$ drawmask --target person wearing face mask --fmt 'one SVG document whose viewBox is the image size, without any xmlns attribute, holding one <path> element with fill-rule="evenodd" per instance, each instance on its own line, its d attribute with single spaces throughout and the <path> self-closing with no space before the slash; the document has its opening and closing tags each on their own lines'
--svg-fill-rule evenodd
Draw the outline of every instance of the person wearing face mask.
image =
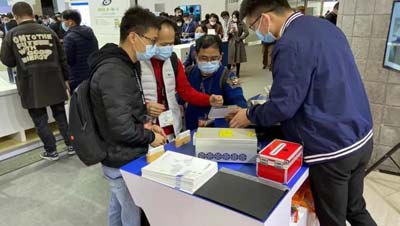
<svg viewBox="0 0 400 226">
<path fill-rule="evenodd" d="M 194 41 L 194 44 L 190 46 L 189 54 L 188 55 L 184 63 L 183 64 L 185 68 L 197 63 L 196 60 L 196 45 Z M 195 41 L 199 39 L 201 37 L 207 34 L 207 26 L 205 25 L 200 25 L 196 28 L 195 33 Z"/>
<path fill-rule="evenodd" d="M 191 85 L 197 90 L 206 94 L 215 94 L 223 96 L 225 106 L 226 105 L 236 105 L 240 107 L 246 107 L 247 105 L 240 82 L 235 73 L 227 69 L 221 64 L 222 54 L 222 41 L 217 35 L 205 35 L 196 40 L 197 64 L 186 68 L 186 74 Z M 201 107 L 195 106 L 189 103 L 187 106 L 185 116 L 187 129 L 191 129 L 192 130 L 197 128 L 201 120 L 207 117 L 211 107 Z"/>
<path fill-rule="evenodd" d="M 373 123 L 368 98 L 350 46 L 343 32 L 328 21 L 294 12 L 286 0 L 243 0 L 241 7 L 241 15 L 252 30 L 256 31 L 260 40 L 269 43 L 277 40 L 273 54 L 274 64 L 272 69 L 273 81 L 269 99 L 265 104 L 252 106 L 248 109 L 241 109 L 231 113 L 236 114 L 230 123 L 231 128 L 246 127 L 251 123 L 259 126 L 268 127 L 280 123 L 286 140 L 302 144 L 304 149 L 304 160 L 309 167 L 309 177 L 317 215 L 322 226 L 341 226 L 346 225 L 346 219 L 351 225 L 366 226 L 373 226 L 377 225 L 367 210 L 365 201 L 363 197 L 363 191 L 365 171 L 373 150 Z"/>
<path fill-rule="evenodd" d="M 54 17 L 55 22 L 50 25 L 50 27 L 58 36 L 60 40 L 63 40 L 64 36 L 66 32 L 63 28 L 62 22 L 61 13 L 56 13 Z"/>
<path fill-rule="evenodd" d="M 142 76 L 142 83 L 146 101 L 146 105 L 148 114 L 155 119 L 160 126 L 163 127 L 165 133 L 168 137 L 171 140 L 182 131 L 182 116 L 180 108 L 177 102 L 176 93 L 184 100 L 189 103 L 200 107 L 221 106 L 223 102 L 222 96 L 212 95 L 205 94 L 197 91 L 191 87 L 187 79 L 183 66 L 173 51 L 173 46 L 176 29 L 174 22 L 166 18 L 159 18 L 160 29 L 156 46 L 156 55 L 149 61 L 141 62 Z M 163 124 L 165 120 L 173 123 Z"/>
<path fill-rule="evenodd" d="M 182 30 L 183 25 L 184 21 L 183 21 L 182 17 L 176 17 L 175 19 L 177 27 L 177 31 L 175 35 L 175 42 L 174 44 L 176 45 L 181 44 Z"/>
<path fill-rule="evenodd" d="M 5 34 L 12 29 L 17 26 L 17 23 L 12 13 L 9 13 L 4 16 L 3 23 L 0 29 L 5 33 L 3 34 Z"/>
<path fill-rule="evenodd" d="M 228 62 L 228 69 L 231 69 L 232 65 L 234 65 L 236 69 L 236 75 L 240 78 L 240 69 L 241 63 L 246 62 L 247 58 L 245 46 L 243 41 L 249 34 L 247 26 L 239 20 L 239 11 L 234 11 L 232 15 L 232 20 L 229 24 L 229 39 Z"/>
<path fill-rule="evenodd" d="M 3 19 L 3 23 L 1 25 L 0 29 L 3 35 L 2 34 L 2 38 L 5 38 L 6 35 L 9 31 L 17 26 L 17 23 L 12 13 L 9 13 L 5 15 Z M 12 67 L 7 67 L 7 72 L 9 77 L 9 81 L 13 83 L 15 83 L 14 79 L 15 73 L 15 69 L 11 68 Z"/>
<path fill-rule="evenodd" d="M 181 29 L 182 37 L 185 38 L 194 38 L 195 32 L 195 31 L 197 24 L 196 22 L 192 21 L 191 16 L 189 14 L 185 13 L 183 16 L 184 23 Z"/>
<path fill-rule="evenodd" d="M 218 23 L 219 21 L 219 19 L 217 15 L 213 13 L 213 14 L 210 15 L 210 18 L 208 23 L 207 26 L 208 29 L 212 29 L 215 30 L 215 34 L 219 36 L 221 38 L 223 37 L 224 33 L 222 26 Z"/>
<path fill-rule="evenodd" d="M 222 26 L 224 34 L 222 39 L 225 41 L 228 40 L 228 35 L 230 19 L 230 16 L 228 11 L 223 11 L 222 13 L 221 11 L 221 16 L 223 20 L 222 22 Z"/>
<path fill-rule="evenodd" d="M 62 13 L 63 23 L 68 31 L 65 35 L 63 44 L 71 72 L 69 78 L 70 83 L 71 93 L 75 90 L 82 81 L 86 80 L 89 76 L 89 66 L 87 60 L 92 53 L 98 50 L 98 41 L 91 28 L 81 24 L 81 16 L 79 12 L 75 10 L 67 10 Z"/>
<path fill-rule="evenodd" d="M 155 53 L 155 43 L 158 37 L 159 27 L 154 14 L 140 7 L 127 9 L 121 21 L 120 32 L 120 45 L 107 44 L 89 58 L 89 63 L 91 71 L 90 92 L 92 107 L 99 133 L 104 139 L 107 146 L 107 156 L 102 162 L 103 172 L 109 183 L 111 192 L 109 211 L 109 226 L 141 226 L 140 209 L 135 204 L 121 175 L 119 168 L 124 165 L 146 154 L 149 146 L 156 147 L 166 143 L 166 136 L 158 126 L 152 126 L 147 123 L 145 99 L 140 80 L 140 67 L 139 62 L 151 59 Z"/>
</svg>

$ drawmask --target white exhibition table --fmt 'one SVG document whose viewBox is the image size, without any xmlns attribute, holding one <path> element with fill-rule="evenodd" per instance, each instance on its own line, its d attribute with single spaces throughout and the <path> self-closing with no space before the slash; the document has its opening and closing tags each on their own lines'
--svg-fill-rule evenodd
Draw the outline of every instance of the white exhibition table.
<svg viewBox="0 0 400 226">
<path fill-rule="evenodd" d="M 253 226 L 275 226 L 304 225 L 291 223 L 291 206 L 292 198 L 296 192 L 308 177 L 308 168 L 304 166 L 288 184 L 290 189 L 275 208 L 269 216 L 266 216 L 266 221 L 262 222 L 251 217 L 196 196 L 175 189 L 141 177 L 141 169 L 148 164 L 144 156 L 120 168 L 121 173 L 136 204 L 144 210 L 151 226 Z M 235 164 L 219 163 L 219 168 L 226 168 L 254 176 L 255 174 L 255 165 L 243 164 Z M 181 148 L 177 149 L 173 144 L 167 144 L 164 150 L 175 151 L 190 155 L 194 155 L 194 146 L 190 144 L 185 145 Z M 306 222 L 302 219 L 301 222 Z"/>
<path fill-rule="evenodd" d="M 19 94 L 18 93 L 16 85 L 9 82 L 8 74 L 7 71 L 1 71 L 0 74 L 0 137 L 13 136 L 13 139 L 17 140 L 21 142 L 26 142 L 26 136 L 25 132 L 26 130 L 34 128 L 34 125 L 31 119 L 27 110 L 22 107 Z M 51 112 L 48 108 L 49 122 L 53 122 L 54 120 Z M 66 110 L 68 110 L 68 106 L 66 106 Z"/>
</svg>

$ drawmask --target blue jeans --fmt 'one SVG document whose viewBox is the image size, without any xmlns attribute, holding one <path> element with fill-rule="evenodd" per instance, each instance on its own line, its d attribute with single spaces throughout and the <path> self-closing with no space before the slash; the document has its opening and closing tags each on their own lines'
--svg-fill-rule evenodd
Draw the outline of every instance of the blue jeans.
<svg viewBox="0 0 400 226">
<path fill-rule="evenodd" d="M 135 204 L 123 179 L 119 169 L 115 168 L 111 168 L 103 165 L 102 167 L 104 174 L 108 180 L 110 185 L 111 197 L 109 207 L 109 226 L 140 226 L 141 222 L 140 213 L 140 209 Z"/>
</svg>

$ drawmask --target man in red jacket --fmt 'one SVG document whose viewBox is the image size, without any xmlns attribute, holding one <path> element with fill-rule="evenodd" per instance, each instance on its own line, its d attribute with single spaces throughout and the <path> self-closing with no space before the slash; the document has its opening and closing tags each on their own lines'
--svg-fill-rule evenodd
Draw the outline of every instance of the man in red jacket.
<svg viewBox="0 0 400 226">
<path fill-rule="evenodd" d="M 167 18 L 160 18 L 160 27 L 159 36 L 156 44 L 157 46 L 156 54 L 151 60 L 141 64 L 142 70 L 142 84 L 147 104 L 147 109 L 149 116 L 156 120 L 158 124 L 162 127 L 170 140 L 180 133 L 182 129 L 182 113 L 177 100 L 176 93 L 184 100 L 190 104 L 202 107 L 213 106 L 222 106 L 224 97 L 216 95 L 209 95 L 199 92 L 192 88 L 187 79 L 184 68 L 181 62 L 173 52 L 173 47 L 176 29 L 175 23 Z"/>
</svg>

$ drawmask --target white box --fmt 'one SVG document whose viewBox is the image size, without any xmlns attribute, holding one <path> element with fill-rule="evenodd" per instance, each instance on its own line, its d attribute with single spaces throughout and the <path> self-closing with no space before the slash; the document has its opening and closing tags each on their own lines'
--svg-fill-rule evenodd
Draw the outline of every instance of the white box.
<svg viewBox="0 0 400 226">
<path fill-rule="evenodd" d="M 214 161 L 219 162 L 246 163 L 255 163 L 257 155 L 257 137 L 254 129 L 237 129 L 215 128 L 199 128 L 195 135 L 194 143 L 197 157 Z"/>
</svg>

